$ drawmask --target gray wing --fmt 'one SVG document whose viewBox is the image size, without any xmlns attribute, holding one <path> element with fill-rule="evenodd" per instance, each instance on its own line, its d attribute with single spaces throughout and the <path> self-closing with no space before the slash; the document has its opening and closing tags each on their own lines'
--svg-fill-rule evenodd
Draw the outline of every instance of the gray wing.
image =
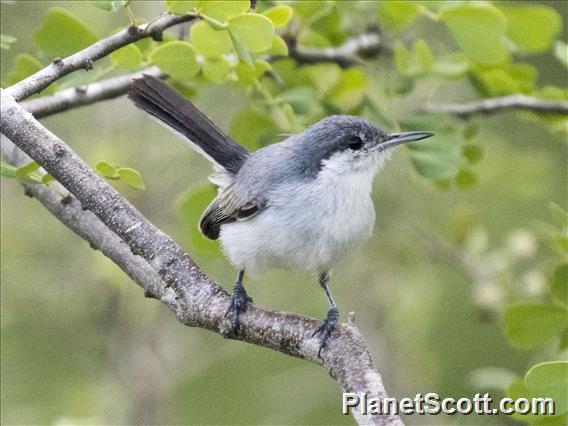
<svg viewBox="0 0 568 426">
<path fill-rule="evenodd" d="M 249 219 L 258 213 L 263 207 L 261 202 L 253 198 L 251 199 L 238 195 L 234 189 L 234 184 L 231 184 L 223 189 L 208 207 L 203 214 L 200 220 L 199 227 L 204 236 L 210 239 L 215 240 L 219 238 L 220 228 L 222 224 L 235 222 L 241 220 Z"/>
</svg>

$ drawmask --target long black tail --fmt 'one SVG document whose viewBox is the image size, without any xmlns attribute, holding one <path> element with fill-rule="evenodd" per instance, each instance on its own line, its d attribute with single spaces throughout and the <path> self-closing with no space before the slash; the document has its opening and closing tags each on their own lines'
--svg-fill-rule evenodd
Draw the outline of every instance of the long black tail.
<svg viewBox="0 0 568 426">
<path fill-rule="evenodd" d="M 230 173 L 236 174 L 250 153 L 246 149 L 227 136 L 209 119 L 184 97 L 160 80 L 150 76 L 146 75 L 134 81 L 128 96 L 137 106 L 171 127 L 188 138 L 193 148 L 221 166 Z"/>
</svg>

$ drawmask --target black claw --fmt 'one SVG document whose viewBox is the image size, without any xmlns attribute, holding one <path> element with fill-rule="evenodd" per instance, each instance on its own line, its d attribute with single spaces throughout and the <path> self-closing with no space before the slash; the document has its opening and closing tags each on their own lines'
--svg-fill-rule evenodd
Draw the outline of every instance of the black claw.
<svg viewBox="0 0 568 426">
<path fill-rule="evenodd" d="M 333 307 L 328 310 L 327 317 L 324 321 L 323 320 L 320 326 L 315 332 L 312 337 L 313 337 L 319 334 L 319 339 L 320 345 L 318 353 L 318 357 L 321 358 L 321 354 L 322 350 L 326 347 L 327 341 L 331 335 L 331 333 L 335 328 L 337 324 L 339 317 L 339 310 L 335 307 Z"/>
<path fill-rule="evenodd" d="M 252 302 L 252 298 L 248 296 L 241 282 L 237 282 L 234 287 L 232 295 L 229 306 L 225 314 L 225 318 L 226 317 L 230 316 L 232 327 L 232 334 L 237 336 L 240 323 L 239 314 L 246 311 L 247 305 L 250 302 Z"/>
</svg>

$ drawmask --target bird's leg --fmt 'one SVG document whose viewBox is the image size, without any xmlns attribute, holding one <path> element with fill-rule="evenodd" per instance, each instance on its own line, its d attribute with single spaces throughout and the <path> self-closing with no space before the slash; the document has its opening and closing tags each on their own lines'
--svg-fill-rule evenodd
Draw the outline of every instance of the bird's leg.
<svg viewBox="0 0 568 426">
<path fill-rule="evenodd" d="M 329 276 L 329 272 L 325 272 L 320 275 L 319 282 L 325 293 L 329 303 L 330 309 L 328 310 L 327 317 L 313 335 L 319 334 L 320 347 L 319 348 L 318 355 L 321 359 L 321 352 L 326 346 L 331 333 L 335 329 L 339 316 L 339 312 L 328 287 Z"/>
<path fill-rule="evenodd" d="M 238 334 L 238 329 L 240 325 L 239 314 L 246 311 L 246 306 L 248 302 L 252 302 L 252 298 L 248 296 L 243 285 L 244 269 L 239 271 L 233 290 L 232 295 L 230 302 L 229 307 L 225 315 L 226 317 L 230 315 L 231 322 L 232 326 L 232 331 L 234 335 Z"/>
</svg>

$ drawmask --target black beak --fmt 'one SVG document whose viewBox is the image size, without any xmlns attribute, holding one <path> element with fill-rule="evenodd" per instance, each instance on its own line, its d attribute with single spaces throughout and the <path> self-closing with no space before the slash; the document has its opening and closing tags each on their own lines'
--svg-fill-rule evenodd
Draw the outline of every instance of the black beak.
<svg viewBox="0 0 568 426">
<path fill-rule="evenodd" d="M 412 131 L 414 132 L 393 133 L 388 136 L 388 139 L 380 144 L 381 149 L 391 148 L 405 143 L 416 141 L 428 138 L 434 135 L 434 133 L 421 131 Z"/>
</svg>

